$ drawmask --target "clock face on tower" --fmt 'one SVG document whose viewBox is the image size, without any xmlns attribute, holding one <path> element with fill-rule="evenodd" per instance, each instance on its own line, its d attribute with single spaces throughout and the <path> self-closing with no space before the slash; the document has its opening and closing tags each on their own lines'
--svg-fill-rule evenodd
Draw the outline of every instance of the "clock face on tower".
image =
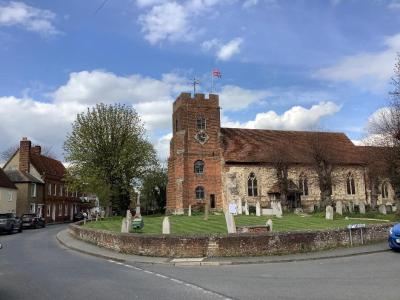
<svg viewBox="0 0 400 300">
<path fill-rule="evenodd" d="M 206 132 L 204 131 L 200 131 L 198 132 L 197 132 L 195 136 L 195 140 L 201 144 L 205 144 L 209 138 Z"/>
</svg>

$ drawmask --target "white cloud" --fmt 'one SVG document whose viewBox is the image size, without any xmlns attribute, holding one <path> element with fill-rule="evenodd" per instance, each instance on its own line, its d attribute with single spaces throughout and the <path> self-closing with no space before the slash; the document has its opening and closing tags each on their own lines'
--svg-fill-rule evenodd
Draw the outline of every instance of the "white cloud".
<svg viewBox="0 0 400 300">
<path fill-rule="evenodd" d="M 241 38 L 236 38 L 221 46 L 217 53 L 217 58 L 221 60 L 225 61 L 229 60 L 232 56 L 239 53 L 240 51 L 240 47 L 243 42 L 243 39 Z"/>
<path fill-rule="evenodd" d="M 154 146 L 158 154 L 159 158 L 161 161 L 162 162 L 166 161 L 169 156 L 170 142 L 170 141 L 172 137 L 172 133 L 169 133 L 159 138 L 154 144 Z"/>
<path fill-rule="evenodd" d="M 219 94 L 220 104 L 223 109 L 230 110 L 238 110 L 243 109 L 247 107 L 252 103 L 259 102 L 263 100 L 269 96 L 273 94 L 268 91 L 264 90 L 254 90 L 246 89 L 236 86 L 231 85 L 223 86 Z"/>
<path fill-rule="evenodd" d="M 395 63 L 395 59 L 398 51 L 400 51 L 400 34 L 399 34 L 386 38 L 384 42 L 385 49 L 380 52 L 370 53 L 361 53 L 343 58 L 337 65 L 318 70 L 314 75 L 315 78 L 319 78 L 336 82 L 347 81 L 361 86 L 367 89 L 374 90 L 381 90 L 387 86 L 393 73 L 393 67 Z"/>
<path fill-rule="evenodd" d="M 315 128 L 315 127 L 323 117 L 335 114 L 340 110 L 340 106 L 332 102 L 321 102 L 308 109 L 300 106 L 294 106 L 280 115 L 274 111 L 270 111 L 262 113 L 258 113 L 255 118 L 255 119 L 244 123 L 234 122 L 231 121 L 227 118 L 223 118 L 223 126 L 230 127 L 235 127 L 255 129 L 269 129 L 292 130 L 302 130 Z"/>
<path fill-rule="evenodd" d="M 48 10 L 41 9 L 30 6 L 20 2 L 11 1 L 6 4 L 0 4 L 0 26 L 19 26 L 24 28 L 29 31 L 35 32 L 45 36 L 55 35 L 55 34 L 59 33 L 55 27 L 53 23 L 56 17 L 56 16 L 52 11 Z"/>
<path fill-rule="evenodd" d="M 174 41 L 181 40 L 188 40 L 192 39 L 194 33 L 193 32 L 188 21 L 188 13 L 183 6 L 176 2 L 168 2 L 153 7 L 150 12 L 139 17 L 139 22 L 142 26 L 142 31 L 145 35 L 145 39 L 148 40 L 151 44 L 155 44 L 164 40 Z"/>
<path fill-rule="evenodd" d="M 158 4 L 165 3 L 168 1 L 166 0 L 136 0 L 136 2 L 137 6 L 141 8 L 149 6 L 152 6 Z"/>
<path fill-rule="evenodd" d="M 388 5 L 387 7 L 390 9 L 395 10 L 400 9 L 400 0 L 392 0 Z"/>
<path fill-rule="evenodd" d="M 249 8 L 257 5 L 258 4 L 258 0 L 248 0 L 244 1 L 244 2 L 242 6 L 245 8 Z"/>
</svg>

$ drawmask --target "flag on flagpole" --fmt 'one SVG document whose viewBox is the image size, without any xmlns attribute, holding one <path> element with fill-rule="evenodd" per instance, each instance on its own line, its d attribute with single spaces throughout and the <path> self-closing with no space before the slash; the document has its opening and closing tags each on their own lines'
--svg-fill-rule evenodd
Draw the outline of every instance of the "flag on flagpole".
<svg viewBox="0 0 400 300">
<path fill-rule="evenodd" d="M 219 69 L 213 69 L 212 74 L 213 77 L 221 78 L 222 76 L 222 75 Z"/>
</svg>

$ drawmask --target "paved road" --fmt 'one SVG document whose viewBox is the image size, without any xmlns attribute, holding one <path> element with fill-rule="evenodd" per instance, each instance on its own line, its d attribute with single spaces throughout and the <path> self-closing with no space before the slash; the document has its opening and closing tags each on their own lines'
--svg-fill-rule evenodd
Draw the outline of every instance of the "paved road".
<svg viewBox="0 0 400 300">
<path fill-rule="evenodd" d="M 26 230 L 22 234 L 0 235 L 0 241 L 4 247 L 0 252 L 0 299 L 108 299 L 266 299 L 400 299 L 399 275 L 400 271 L 400 253 L 387 252 L 343 258 L 298 262 L 224 266 L 212 267 L 176 267 L 157 265 L 132 265 L 115 262 L 89 256 L 66 249 L 59 245 L 55 238 L 56 233 L 66 226 L 58 225 L 41 230 Z"/>
</svg>

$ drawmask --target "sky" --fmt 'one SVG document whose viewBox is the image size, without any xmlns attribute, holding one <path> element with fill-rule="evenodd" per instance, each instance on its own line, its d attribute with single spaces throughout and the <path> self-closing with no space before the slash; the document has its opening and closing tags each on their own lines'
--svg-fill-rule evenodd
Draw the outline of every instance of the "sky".
<svg viewBox="0 0 400 300">
<path fill-rule="evenodd" d="M 52 0 L 20 1 L 0 0 L 0 151 L 17 144 L 22 137 L 28 137 L 32 142 L 50 149 L 63 161 L 63 143 L 77 114 L 98 103 L 122 103 L 133 106 L 140 115 L 147 130 L 147 137 L 154 145 L 162 162 L 167 158 L 171 133 L 172 102 L 182 92 L 192 92 L 191 82 L 194 77 L 199 79 L 198 91 L 207 94 L 211 91 L 211 71 L 216 68 L 222 72 L 222 78 L 215 79 L 214 90 L 220 97 L 222 126 L 265 129 L 306 130 L 315 129 L 344 132 L 356 143 L 366 138 L 366 125 L 375 112 L 387 104 L 397 54 L 400 50 L 400 0 L 184 0 L 180 1 L 150 0 L 79 0 L 57 1 Z"/>
</svg>

